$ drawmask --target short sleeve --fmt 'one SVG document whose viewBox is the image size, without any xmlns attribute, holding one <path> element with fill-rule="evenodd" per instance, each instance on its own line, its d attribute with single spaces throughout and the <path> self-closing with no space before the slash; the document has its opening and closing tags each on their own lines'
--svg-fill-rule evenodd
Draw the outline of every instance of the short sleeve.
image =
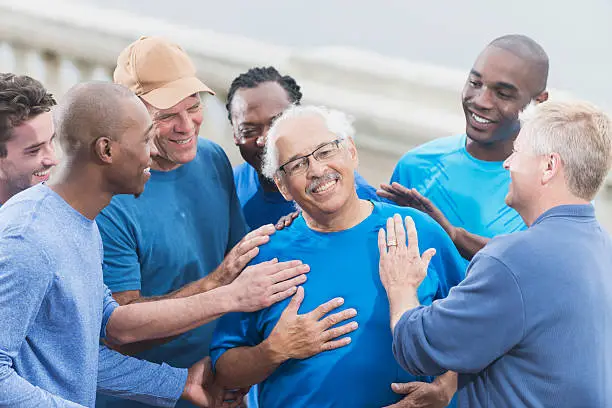
<svg viewBox="0 0 612 408">
<path fill-rule="evenodd" d="M 103 261 L 104 282 L 114 292 L 118 292 L 141 289 L 141 276 L 139 259 L 137 250 L 138 246 L 136 227 L 128 214 L 114 199 L 110 205 L 106 207 L 96 219 L 102 240 L 104 252 Z"/>
<path fill-rule="evenodd" d="M 405 163 L 404 163 L 407 158 L 408 153 L 402 157 L 395 166 L 394 170 L 390 179 L 390 183 L 396 182 L 403 185 L 407 187 L 411 187 L 409 172 L 405 170 Z"/>
<path fill-rule="evenodd" d="M 119 305 L 114 299 L 110 290 L 105 284 L 103 289 L 105 290 L 103 304 L 103 315 L 100 335 L 101 339 L 106 337 L 106 327 L 111 315 L 114 311 Z"/>
<path fill-rule="evenodd" d="M 249 347 L 256 346 L 264 340 L 257 327 L 257 312 L 251 313 L 238 312 L 224 315 L 218 322 L 213 335 L 210 348 L 210 355 L 214 369 L 218 360 L 227 350 L 238 347 Z"/>
</svg>

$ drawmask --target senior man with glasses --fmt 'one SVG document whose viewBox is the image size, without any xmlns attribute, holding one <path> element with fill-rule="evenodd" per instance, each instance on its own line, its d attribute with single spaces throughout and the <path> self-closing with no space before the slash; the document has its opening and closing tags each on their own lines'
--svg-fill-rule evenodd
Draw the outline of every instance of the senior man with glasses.
<svg viewBox="0 0 612 408">
<path fill-rule="evenodd" d="M 264 407 L 380 407 L 399 402 L 403 396 L 394 393 L 391 384 L 418 380 L 401 369 L 394 360 L 391 348 L 392 338 L 388 330 L 389 306 L 378 272 L 377 232 L 395 212 L 413 217 L 419 230 L 423 247 L 436 249 L 439 255 L 432 261 L 427 277 L 419 289 L 419 300 L 427 304 L 446 295 L 450 288 L 463 280 L 466 264 L 443 229 L 428 216 L 413 209 L 359 199 L 356 192 L 354 176 L 359 160 L 353 140 L 354 130 L 344 113 L 311 106 L 292 106 L 275 121 L 268 134 L 263 173 L 274 181 L 285 198 L 296 202 L 303 212 L 290 226 L 274 234 L 252 262 L 261 262 L 273 259 L 299 259 L 310 264 L 309 278 L 293 298 L 257 312 L 230 314 L 221 319 L 213 337 L 211 352 L 218 382 L 228 388 L 241 388 L 260 383 L 259 404 Z M 352 321 L 325 332 L 327 342 L 321 346 L 311 334 L 335 325 L 339 316 L 354 316 Z M 344 302 L 344 311 L 327 317 L 318 305 L 332 298 L 337 302 Z M 442 379 L 439 388 L 430 387 L 426 390 L 449 390 L 436 407 L 449 403 L 454 384 L 445 384 Z M 299 322 L 303 330 L 295 330 Z"/>
</svg>

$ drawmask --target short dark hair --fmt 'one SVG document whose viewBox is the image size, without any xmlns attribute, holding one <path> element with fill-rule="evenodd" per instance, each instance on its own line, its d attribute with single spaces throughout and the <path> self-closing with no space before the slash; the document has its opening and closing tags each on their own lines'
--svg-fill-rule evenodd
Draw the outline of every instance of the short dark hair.
<svg viewBox="0 0 612 408">
<path fill-rule="evenodd" d="M 42 113 L 50 111 L 52 106 L 57 104 L 52 94 L 48 92 L 40 82 L 26 75 L 19 76 L 11 73 L 0 73 L 0 158 L 4 158 L 8 154 L 6 144 L 11 138 L 13 128 L 18 127 L 24 122 Z"/>
<path fill-rule="evenodd" d="M 228 116 L 230 123 L 232 122 L 231 113 L 231 104 L 236 91 L 242 88 L 254 88 L 265 82 L 276 82 L 286 91 L 289 99 L 292 104 L 299 105 L 302 97 L 300 88 L 295 79 L 288 75 L 281 75 L 275 68 L 271 67 L 257 67 L 249 69 L 246 73 L 241 74 L 233 80 L 228 92 L 226 108 L 228 112 Z"/>
</svg>

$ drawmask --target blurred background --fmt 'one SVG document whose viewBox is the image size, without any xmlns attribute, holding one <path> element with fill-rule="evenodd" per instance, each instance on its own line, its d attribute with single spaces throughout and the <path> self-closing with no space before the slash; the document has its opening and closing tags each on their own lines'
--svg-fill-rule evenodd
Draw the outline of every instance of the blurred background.
<svg viewBox="0 0 612 408">
<path fill-rule="evenodd" d="M 577 2 L 518 0 L 508 3 L 479 0 L 428 2 L 409 0 L 385 0 L 362 2 L 343 0 L 258 0 L 172 0 L 79 0 L 0 0 L 0 70 L 27 73 L 40 79 L 60 97 L 68 87 L 81 80 L 94 79 L 110 80 L 118 52 L 141 35 L 163 35 L 180 43 L 195 60 L 201 78 L 218 93 L 207 100 L 207 119 L 200 135 L 222 144 L 234 164 L 241 162 L 238 150 L 233 144 L 224 106 L 227 88 L 235 76 L 253 66 L 274 65 L 283 73 L 291 74 L 303 88 L 304 102 L 322 104 L 341 109 L 355 116 L 362 173 L 373 185 L 387 181 L 399 157 L 411 147 L 432 139 L 464 131 L 464 124 L 460 106 L 460 92 L 471 65 L 482 48 L 496 36 L 513 33 L 528 34 L 545 48 L 551 60 L 549 83 L 551 95 L 566 94 L 590 100 L 612 111 L 612 83 L 609 79 L 612 67 L 612 0 L 584 0 Z M 597 199 L 596 206 L 600 218 L 612 232 L 612 185 L 611 181 Z"/>
</svg>

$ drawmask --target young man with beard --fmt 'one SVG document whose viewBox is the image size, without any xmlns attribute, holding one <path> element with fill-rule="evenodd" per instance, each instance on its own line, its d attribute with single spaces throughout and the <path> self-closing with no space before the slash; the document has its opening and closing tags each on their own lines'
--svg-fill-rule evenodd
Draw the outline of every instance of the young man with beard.
<svg viewBox="0 0 612 408">
<path fill-rule="evenodd" d="M 390 199 L 400 205 L 414 207 L 428 213 L 442 225 L 465 258 L 469 259 L 494 236 L 522 230 L 526 228 L 518 213 L 504 204 L 504 196 L 510 181 L 508 173 L 503 167 L 503 162 L 512 152 L 513 143 L 520 129 L 518 114 L 532 101 L 538 103 L 546 101 L 549 95 L 546 89 L 549 65 L 548 57 L 542 47 L 529 37 L 518 35 L 506 35 L 492 41 L 480 54 L 469 73 L 462 95 L 462 103 L 466 121 L 466 133 L 435 140 L 414 149 L 404 155 L 395 168 L 389 185 L 383 184 L 378 192 L 380 196 Z"/>
<path fill-rule="evenodd" d="M 299 105 L 302 97 L 301 88 L 291 76 L 281 74 L 273 67 L 255 67 L 235 78 L 230 86 L 227 105 L 228 117 L 233 128 L 234 140 L 245 162 L 234 168 L 234 178 L 237 192 L 245 218 L 252 230 L 263 225 L 276 222 L 283 217 L 296 211 L 295 203 L 286 200 L 273 182 L 261 174 L 261 167 L 266 134 L 275 118 L 291 105 Z M 367 183 L 363 177 L 355 172 L 355 181 L 359 197 L 377 201 L 376 189 Z"/>
<path fill-rule="evenodd" d="M 274 180 L 283 197 L 298 204 L 303 211 L 291 225 L 276 233 L 252 262 L 260 262 L 275 258 L 282 260 L 296 257 L 310 264 L 309 278 L 291 301 L 287 300 L 255 313 L 228 314 L 222 318 L 215 332 L 211 352 L 218 382 L 229 389 L 260 384 L 258 403 L 263 407 L 332 407 L 385 406 L 403 401 L 403 396 L 396 393 L 391 383 L 408 383 L 417 379 L 400 369 L 393 359 L 390 332 L 384 328 L 388 325 L 389 308 L 378 274 L 377 231 L 395 211 L 415 217 L 419 230 L 427 239 L 425 244 L 436 248 L 441 255 L 430 268 L 427 279 L 419 289 L 419 299 L 426 304 L 443 297 L 463 278 L 466 264 L 443 229 L 428 216 L 415 210 L 358 198 L 353 175 L 359 162 L 353 139 L 354 129 L 343 113 L 309 106 L 292 106 L 276 120 L 267 135 L 263 175 Z M 454 377 L 440 377 L 439 381 L 450 380 L 450 384 L 429 388 L 432 393 L 442 389 L 435 406 L 446 406 L 452 397 Z M 349 308 L 334 315 L 328 315 L 316 305 L 332 297 L 342 297 L 336 301 Z M 324 344 L 317 344 L 313 339 L 321 338 L 320 327 L 334 327 L 323 336 Z M 339 317 L 355 319 L 348 324 L 336 325 Z"/>
<path fill-rule="evenodd" d="M 51 109 L 56 103 L 53 97 L 43 86 L 39 81 L 27 76 L 19 76 L 9 73 L 0 73 L 0 206 L 14 195 L 36 184 L 48 180 L 51 170 L 57 163 L 53 142 L 55 135 Z"/>
<path fill-rule="evenodd" d="M 380 276 L 389 297 L 394 355 L 403 368 L 416 375 L 434 375 L 450 369 L 458 373 L 458 399 L 460 407 L 608 407 L 612 401 L 612 361 L 610 354 L 612 331 L 612 239 L 598 222 L 591 202 L 603 184 L 612 164 L 612 120 L 604 112 L 588 103 L 551 101 L 527 111 L 512 154 L 503 164 L 512 179 L 504 201 L 519 213 L 529 229 L 492 239 L 472 260 L 466 279 L 450 291 L 449 296 L 430 306 L 422 305 L 418 298 L 421 282 L 425 276 L 433 251 L 429 250 L 420 256 L 417 236 L 413 221 L 405 219 L 409 245 L 403 244 L 405 234 L 401 216 L 397 215 L 379 238 Z M 403 243 L 391 246 L 390 241 Z"/>
</svg>

